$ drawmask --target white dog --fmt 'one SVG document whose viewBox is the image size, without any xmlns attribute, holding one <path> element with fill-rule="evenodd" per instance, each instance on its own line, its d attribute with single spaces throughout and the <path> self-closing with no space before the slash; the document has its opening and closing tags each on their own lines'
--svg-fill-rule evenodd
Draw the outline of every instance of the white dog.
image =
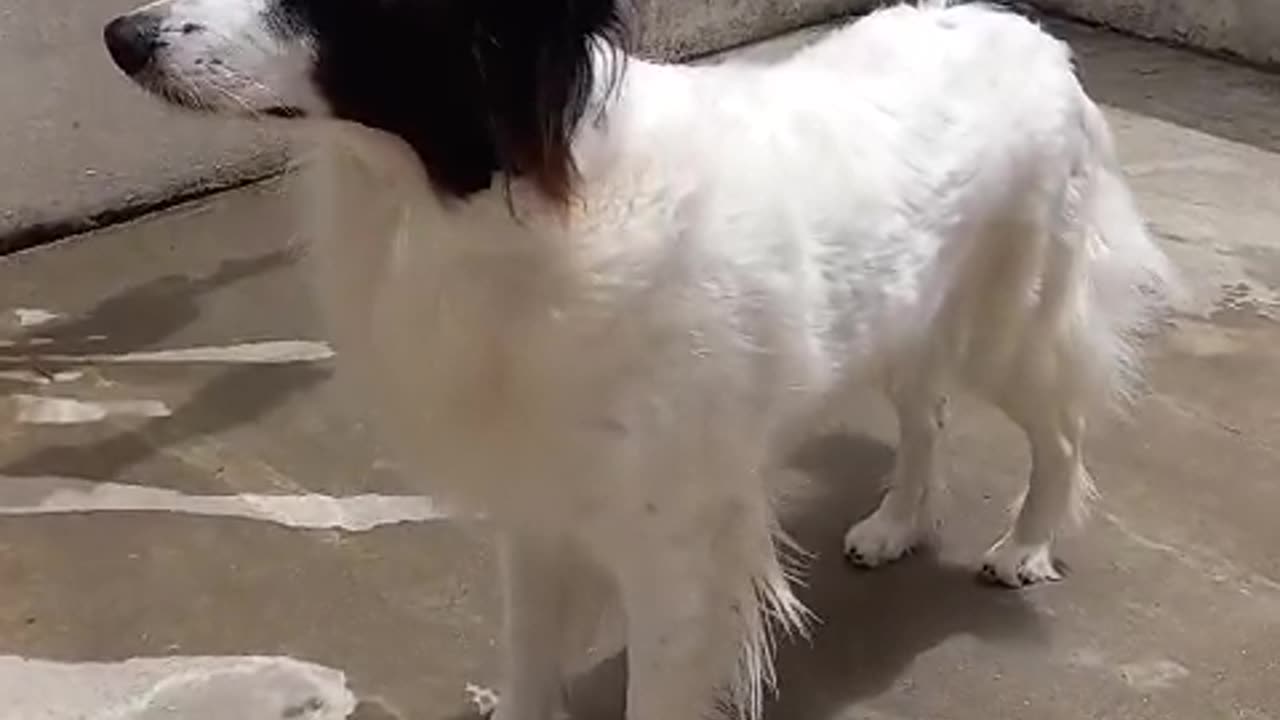
<svg viewBox="0 0 1280 720">
<path fill-rule="evenodd" d="M 344 362 L 361 376 L 382 426 L 436 494 L 491 517 L 502 530 L 507 619 L 502 720 L 549 720 L 561 702 L 564 652 L 589 614 L 578 612 L 587 588 L 618 604 L 626 615 L 629 720 L 696 720 L 730 707 L 757 716 L 770 675 L 770 626 L 800 627 L 806 613 L 793 595 L 768 480 L 819 415 L 848 403 L 850 387 L 869 382 L 887 391 L 899 414 L 902 446 L 890 488 L 878 510 L 848 531 L 845 550 L 857 565 L 891 562 L 929 537 L 939 483 L 937 446 L 947 389 L 961 384 L 994 403 L 1027 433 L 1033 460 L 1028 491 L 1012 527 L 986 556 L 985 574 L 1013 586 L 1058 578 L 1050 543 L 1091 493 L 1080 444 L 1088 421 L 1132 386 L 1138 335 L 1164 305 L 1170 267 L 1145 231 L 1117 163 L 1103 116 L 1078 85 L 1067 48 L 1019 16 L 984 7 L 931 2 L 879 11 L 773 67 L 655 65 L 624 55 L 618 0 L 162 0 L 110 23 L 105 36 L 115 62 L 143 86 L 183 106 L 211 111 L 285 117 L 314 132 L 323 155 L 306 215 L 313 221 L 321 292 Z"/>
</svg>

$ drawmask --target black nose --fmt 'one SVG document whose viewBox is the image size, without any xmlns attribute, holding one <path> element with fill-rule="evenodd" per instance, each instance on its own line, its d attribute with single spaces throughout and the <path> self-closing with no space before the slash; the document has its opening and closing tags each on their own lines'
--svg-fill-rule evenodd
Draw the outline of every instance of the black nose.
<svg viewBox="0 0 1280 720">
<path fill-rule="evenodd" d="M 156 50 L 160 45 L 160 20 L 155 16 L 143 13 L 118 17 L 107 24 L 104 29 L 104 39 L 111 57 L 123 72 L 132 76 L 144 69 L 152 59 Z"/>
</svg>

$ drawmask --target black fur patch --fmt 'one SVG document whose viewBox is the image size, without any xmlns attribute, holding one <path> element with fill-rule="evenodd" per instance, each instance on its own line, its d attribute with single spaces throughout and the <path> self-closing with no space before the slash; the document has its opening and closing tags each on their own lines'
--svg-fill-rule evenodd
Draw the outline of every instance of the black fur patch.
<svg viewBox="0 0 1280 720">
<path fill-rule="evenodd" d="M 605 39 L 617 47 L 623 39 L 620 0 L 277 0 L 275 25 L 281 33 L 309 35 L 318 53 L 314 79 L 338 117 L 392 133 L 411 144 L 439 192 L 462 198 L 491 187 L 495 177 L 527 177 L 552 199 L 565 200 L 571 194 L 575 171 L 570 151 L 571 136 L 586 111 L 595 82 L 591 58 L 592 43 Z"/>
</svg>

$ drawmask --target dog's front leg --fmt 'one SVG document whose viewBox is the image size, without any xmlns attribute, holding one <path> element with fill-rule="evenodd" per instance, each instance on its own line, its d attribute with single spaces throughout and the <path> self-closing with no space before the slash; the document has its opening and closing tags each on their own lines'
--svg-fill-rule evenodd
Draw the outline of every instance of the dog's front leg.
<svg viewBox="0 0 1280 720">
<path fill-rule="evenodd" d="M 492 720 L 552 720 L 561 709 L 564 701 L 564 683 L 561 654 L 566 628 L 566 603 L 570 580 L 570 568 L 561 543 L 530 535 L 506 534 L 500 542 L 501 566 L 504 600 L 503 680 L 501 696 Z"/>
<path fill-rule="evenodd" d="M 763 672 L 763 666 L 750 667 L 739 664 L 744 652 L 750 651 L 752 625 L 758 613 L 749 571 L 731 551 L 722 556 L 716 551 L 727 538 L 714 536 L 710 529 L 703 528 L 687 533 L 647 539 L 640 547 L 643 556 L 633 557 L 620 581 L 627 618 L 628 660 L 627 720 L 704 720 L 712 716 L 722 701 L 733 698 L 722 694 L 755 682 L 754 671 Z M 767 662 L 763 654 L 756 659 Z"/>
</svg>

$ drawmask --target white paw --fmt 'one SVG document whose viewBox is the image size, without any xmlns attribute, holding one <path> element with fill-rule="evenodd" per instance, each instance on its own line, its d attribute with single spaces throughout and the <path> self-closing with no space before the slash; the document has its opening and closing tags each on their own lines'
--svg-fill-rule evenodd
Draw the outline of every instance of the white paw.
<svg viewBox="0 0 1280 720">
<path fill-rule="evenodd" d="M 983 580 L 1013 588 L 1019 588 L 1049 582 L 1055 582 L 1062 579 L 1062 572 L 1052 555 L 1051 547 L 1048 543 L 1039 545 L 1024 545 L 1017 543 L 1007 536 L 990 549 L 985 557 L 981 573 Z"/>
<path fill-rule="evenodd" d="M 500 706 L 500 699 L 498 693 L 489 688 L 469 683 L 464 688 L 472 706 L 479 715 L 486 718 L 494 716 Z"/>
<path fill-rule="evenodd" d="M 922 539 L 915 521 L 903 522 L 890 517 L 888 513 L 879 508 L 875 513 L 853 526 L 846 534 L 844 540 L 844 551 L 849 563 L 862 568 L 874 568 L 896 560 L 911 552 Z"/>
</svg>

